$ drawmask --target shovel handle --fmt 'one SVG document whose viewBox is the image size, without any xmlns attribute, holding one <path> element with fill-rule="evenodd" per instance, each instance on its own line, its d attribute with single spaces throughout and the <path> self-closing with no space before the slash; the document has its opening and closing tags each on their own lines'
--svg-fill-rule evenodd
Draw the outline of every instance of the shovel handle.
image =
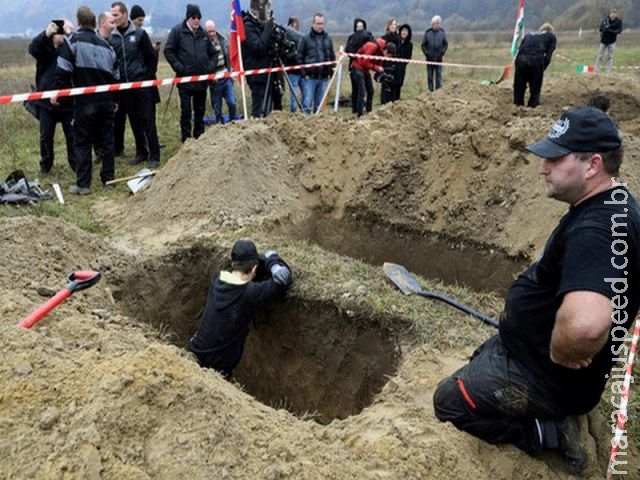
<svg viewBox="0 0 640 480">
<path fill-rule="evenodd" d="M 72 292 L 67 288 L 63 288 L 57 294 L 42 305 L 33 311 L 18 323 L 18 327 L 26 329 L 30 328 L 39 321 L 53 309 L 71 295 Z"/>
<path fill-rule="evenodd" d="M 100 280 L 101 276 L 100 272 L 90 271 L 77 271 L 70 274 L 67 278 L 68 284 L 45 303 L 37 308 L 18 323 L 18 327 L 28 329 L 38 322 L 54 308 L 65 300 L 74 292 L 88 288 L 94 285 Z"/>
</svg>

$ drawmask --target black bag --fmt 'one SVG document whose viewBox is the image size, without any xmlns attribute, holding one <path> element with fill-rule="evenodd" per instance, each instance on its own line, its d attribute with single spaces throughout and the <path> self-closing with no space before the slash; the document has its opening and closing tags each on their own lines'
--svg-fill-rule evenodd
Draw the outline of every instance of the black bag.
<svg viewBox="0 0 640 480">
<path fill-rule="evenodd" d="M 24 101 L 23 104 L 24 108 L 32 115 L 37 119 L 39 119 L 39 108 L 40 108 L 38 104 L 32 101 Z M 35 87 L 31 84 L 31 92 L 35 91 Z"/>
</svg>

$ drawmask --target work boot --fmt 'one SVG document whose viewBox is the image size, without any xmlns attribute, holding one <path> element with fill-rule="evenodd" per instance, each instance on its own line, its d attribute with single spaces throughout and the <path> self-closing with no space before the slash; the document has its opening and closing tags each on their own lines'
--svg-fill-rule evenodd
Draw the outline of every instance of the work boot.
<svg viewBox="0 0 640 480">
<path fill-rule="evenodd" d="M 555 421 L 558 441 L 558 447 L 565 459 L 570 470 L 575 473 L 579 473 L 585 470 L 588 464 L 588 457 L 584 440 L 581 436 L 580 416 L 569 416 L 561 420 Z"/>
<path fill-rule="evenodd" d="M 75 184 L 71 186 L 70 185 L 69 192 L 71 193 L 79 195 L 87 195 L 91 194 L 91 189 L 87 187 L 81 187 Z"/>
<path fill-rule="evenodd" d="M 570 416 L 563 419 L 557 420 L 542 420 L 535 419 L 534 430 L 534 435 L 538 437 L 540 441 L 540 449 L 545 448 L 559 451 L 565 459 L 568 468 L 574 473 L 580 473 L 587 467 L 588 459 L 586 447 L 581 436 L 580 416 Z"/>
</svg>

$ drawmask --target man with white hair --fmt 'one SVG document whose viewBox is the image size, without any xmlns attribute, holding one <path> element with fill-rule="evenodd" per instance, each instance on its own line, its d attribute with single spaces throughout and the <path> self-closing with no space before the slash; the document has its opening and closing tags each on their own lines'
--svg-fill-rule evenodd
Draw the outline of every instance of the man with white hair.
<svg viewBox="0 0 640 480">
<path fill-rule="evenodd" d="M 427 86 L 429 91 L 432 92 L 442 87 L 442 62 L 448 48 L 448 43 L 444 29 L 442 27 L 442 19 L 439 15 L 435 15 L 431 21 L 431 27 L 425 31 L 421 47 L 427 62 L 436 62 L 427 64 Z"/>
</svg>

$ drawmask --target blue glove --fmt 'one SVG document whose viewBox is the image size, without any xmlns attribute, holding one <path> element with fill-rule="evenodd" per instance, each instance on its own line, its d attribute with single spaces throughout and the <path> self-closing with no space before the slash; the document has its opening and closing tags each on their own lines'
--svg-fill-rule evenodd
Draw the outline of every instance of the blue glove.
<svg viewBox="0 0 640 480">
<path fill-rule="evenodd" d="M 272 277 L 275 283 L 282 285 L 287 285 L 291 283 L 292 278 L 290 270 L 286 267 L 278 264 L 274 264 L 270 269 Z"/>
</svg>

